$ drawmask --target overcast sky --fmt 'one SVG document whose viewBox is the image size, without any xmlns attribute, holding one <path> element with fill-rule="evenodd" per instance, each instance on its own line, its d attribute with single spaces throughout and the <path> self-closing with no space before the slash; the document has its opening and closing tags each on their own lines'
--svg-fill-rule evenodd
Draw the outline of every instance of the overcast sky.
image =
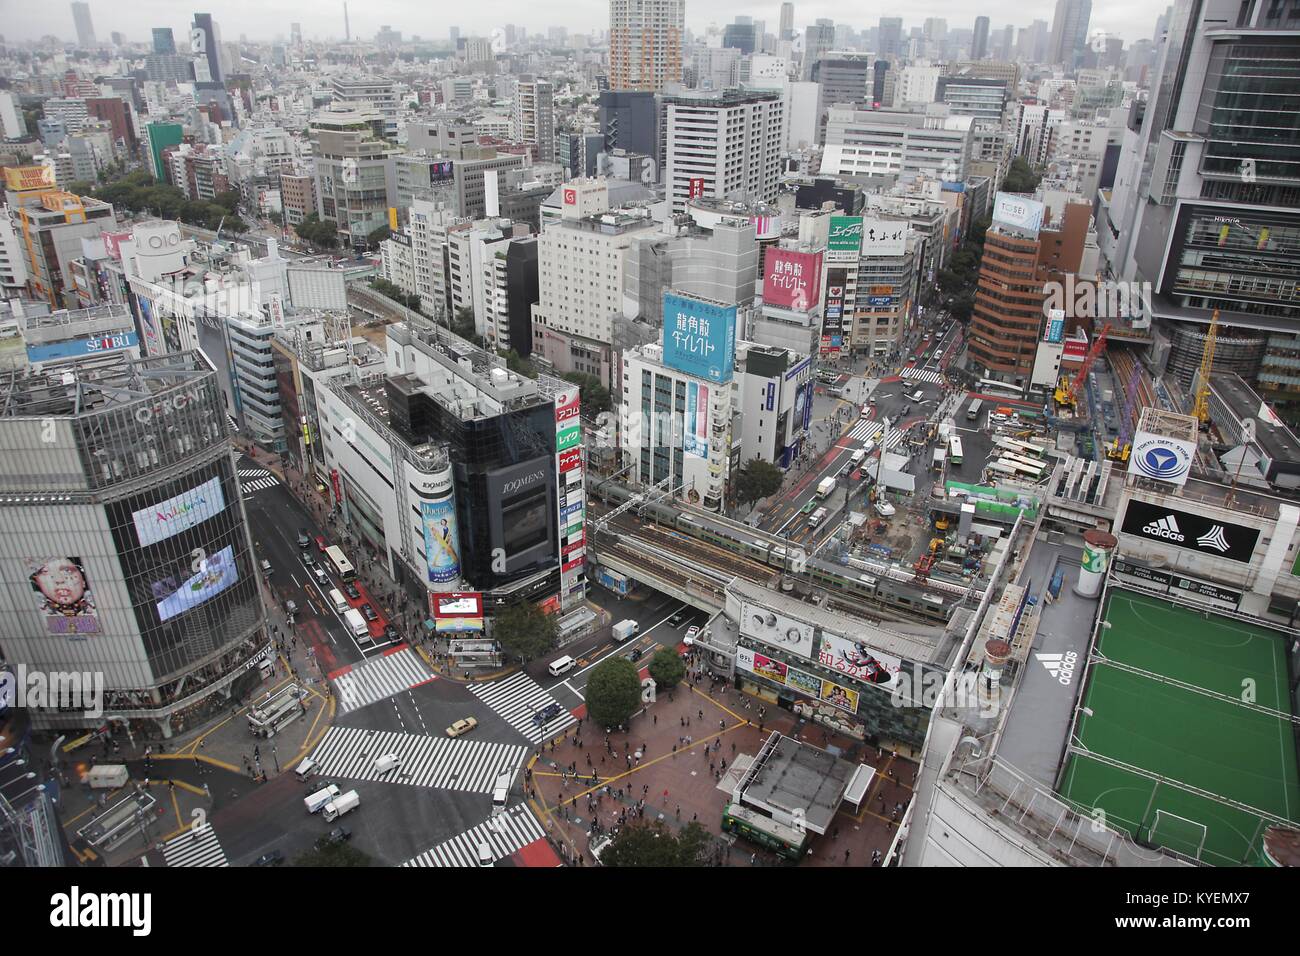
<svg viewBox="0 0 1300 956">
<path fill-rule="evenodd" d="M 221 28 L 224 39 L 237 40 L 242 32 L 255 41 L 287 36 L 290 22 L 301 21 L 306 38 L 343 37 L 343 0 L 196 0 L 192 6 L 171 0 L 89 0 L 95 32 L 103 40 L 115 29 L 134 41 L 146 41 L 153 26 L 171 26 L 179 36 L 195 12 L 211 12 Z M 408 35 L 443 39 L 454 22 L 464 35 L 487 35 L 493 27 L 512 22 L 534 32 L 556 25 L 579 33 L 607 26 L 607 4 L 598 0 L 478 0 L 464 6 L 439 0 L 349 0 L 349 15 L 353 36 L 370 38 L 385 24 Z M 926 17 L 944 17 L 950 28 L 970 28 L 977 14 L 989 15 L 993 33 L 1007 24 L 1022 28 L 1035 19 L 1052 20 L 1055 0 L 914 0 L 905 5 L 904 27 L 920 26 Z M 76 37 L 68 0 L 0 0 L 0 31 L 9 40 L 27 40 L 50 34 L 71 40 Z M 1093 0 L 1091 28 L 1122 36 L 1126 44 L 1153 34 L 1155 21 L 1170 0 Z M 739 0 L 687 0 L 687 25 L 700 32 L 711 23 L 725 24 L 741 13 L 766 20 L 768 32 L 775 32 L 779 18 L 780 0 L 752 4 Z M 844 3 L 827 0 L 795 0 L 795 26 L 800 30 L 821 16 L 861 29 L 876 24 L 880 15 L 893 15 L 898 7 L 858 7 L 849 15 Z M 459 19 L 451 20 L 448 10 L 457 10 Z"/>
</svg>

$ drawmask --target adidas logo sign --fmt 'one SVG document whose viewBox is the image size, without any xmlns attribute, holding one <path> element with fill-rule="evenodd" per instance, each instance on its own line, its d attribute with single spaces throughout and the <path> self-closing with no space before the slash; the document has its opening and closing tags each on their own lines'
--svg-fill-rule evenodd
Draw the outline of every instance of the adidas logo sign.
<svg viewBox="0 0 1300 956">
<path fill-rule="evenodd" d="M 1222 526 L 1214 525 L 1210 531 L 1196 539 L 1198 544 L 1202 547 L 1218 549 L 1221 553 L 1226 553 L 1230 550 L 1230 546 L 1227 542 L 1225 532 Z"/>
<path fill-rule="evenodd" d="M 1072 681 L 1074 671 L 1078 656 L 1076 652 L 1070 651 L 1063 654 L 1037 653 L 1033 656 L 1041 663 L 1051 676 L 1064 686 L 1068 686 Z"/>
<path fill-rule="evenodd" d="M 1170 515 L 1146 525 L 1142 529 L 1143 533 L 1152 536 L 1166 539 L 1172 541 L 1181 542 L 1185 541 L 1185 537 L 1181 532 L 1173 515 Z"/>
</svg>

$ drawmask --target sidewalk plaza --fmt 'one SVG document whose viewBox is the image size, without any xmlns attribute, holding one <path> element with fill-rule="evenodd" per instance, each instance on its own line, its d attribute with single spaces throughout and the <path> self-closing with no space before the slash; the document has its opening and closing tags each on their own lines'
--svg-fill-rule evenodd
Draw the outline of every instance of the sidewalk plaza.
<svg viewBox="0 0 1300 956">
<path fill-rule="evenodd" d="M 590 846 L 601 835 L 624 825 L 640 825 L 660 821 L 674 830 L 696 821 L 715 837 L 721 865 L 785 865 L 774 854 L 721 830 L 721 818 L 738 780 L 735 764 L 747 764 L 773 731 L 877 770 L 859 813 L 839 809 L 825 835 L 815 836 L 801 866 L 872 866 L 874 849 L 884 861 L 911 799 L 917 768 L 911 761 L 853 739 L 831 734 L 772 705 L 761 711 L 761 702 L 719 683 L 712 690 L 706 677 L 657 695 L 657 700 L 632 718 L 626 731 L 614 730 L 608 735 L 585 718 L 560 737 L 544 745 L 525 771 L 525 788 L 536 812 L 569 861 L 591 866 Z"/>
</svg>

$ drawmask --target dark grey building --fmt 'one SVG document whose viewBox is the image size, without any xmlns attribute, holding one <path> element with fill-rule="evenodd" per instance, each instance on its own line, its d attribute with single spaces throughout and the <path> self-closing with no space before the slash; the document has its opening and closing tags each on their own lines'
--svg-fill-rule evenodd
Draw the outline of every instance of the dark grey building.
<svg viewBox="0 0 1300 956">
<path fill-rule="evenodd" d="M 977 61 L 986 57 L 988 53 L 988 45 L 990 25 L 989 16 L 979 16 L 975 18 L 974 33 L 971 50 L 971 59 Z"/>
<path fill-rule="evenodd" d="M 659 115 L 655 95 L 649 92 L 633 91 L 602 91 L 598 103 L 600 125 L 606 151 L 619 148 L 627 151 L 655 156 L 659 155 L 658 121 Z"/>
<path fill-rule="evenodd" d="M 153 52 L 157 54 L 174 54 L 177 52 L 173 32 L 171 28 L 152 28 L 152 34 Z"/>
</svg>

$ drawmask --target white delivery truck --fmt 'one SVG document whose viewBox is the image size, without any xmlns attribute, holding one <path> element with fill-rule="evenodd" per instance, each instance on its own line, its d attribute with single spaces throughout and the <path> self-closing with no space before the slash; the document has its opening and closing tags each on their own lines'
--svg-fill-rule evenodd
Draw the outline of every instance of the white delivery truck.
<svg viewBox="0 0 1300 956">
<path fill-rule="evenodd" d="M 100 765 L 91 768 L 85 776 L 85 782 L 92 788 L 97 788 L 115 789 L 126 785 L 129 780 L 129 771 L 125 765 Z"/>
<path fill-rule="evenodd" d="M 615 624 L 612 630 L 612 635 L 615 641 L 621 642 L 637 634 L 639 630 L 639 624 L 634 620 L 630 619 L 626 619 Z"/>
<path fill-rule="evenodd" d="M 496 816 L 506 811 L 510 788 L 514 775 L 514 771 L 507 771 L 500 774 L 496 779 L 493 790 L 491 816 Z"/>
<path fill-rule="evenodd" d="M 833 475 L 823 479 L 819 482 L 817 490 L 817 495 L 823 498 L 827 497 L 835 489 L 836 483 L 836 479 Z"/>
<path fill-rule="evenodd" d="M 361 640 L 368 640 L 370 636 L 369 626 L 360 610 L 354 608 L 350 608 L 344 612 L 344 620 L 353 636 Z"/>
<path fill-rule="evenodd" d="M 375 772 L 380 775 L 388 773 L 400 765 L 400 756 L 395 753 L 389 753 L 381 756 L 376 759 L 374 765 Z"/>
<path fill-rule="evenodd" d="M 337 785 L 331 784 L 303 799 L 308 814 L 314 814 L 323 808 L 340 794 L 340 789 Z"/>
<path fill-rule="evenodd" d="M 322 815 L 325 822 L 332 822 L 357 807 L 360 802 L 359 794 L 354 790 L 336 797 L 331 801 L 325 804 Z"/>
</svg>

